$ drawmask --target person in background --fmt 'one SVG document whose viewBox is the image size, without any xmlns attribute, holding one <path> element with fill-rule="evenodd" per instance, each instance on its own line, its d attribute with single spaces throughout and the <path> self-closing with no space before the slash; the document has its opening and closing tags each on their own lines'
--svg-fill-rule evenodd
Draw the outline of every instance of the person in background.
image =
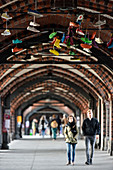
<svg viewBox="0 0 113 170">
<path fill-rule="evenodd" d="M 35 135 L 36 131 L 35 119 L 33 119 L 32 124 L 33 135 Z"/>
<path fill-rule="evenodd" d="M 49 120 L 49 125 L 48 123 L 50 137 L 52 138 L 52 134 L 51 123 L 52 117 L 50 115 Z"/>
<path fill-rule="evenodd" d="M 33 119 L 32 124 L 33 135 L 36 135 L 36 127 L 37 119 Z"/>
<path fill-rule="evenodd" d="M 35 123 L 36 127 L 36 132 L 38 135 L 39 132 L 39 130 L 38 127 L 39 129 L 38 125 L 39 127 L 38 121 L 37 119 Z"/>
<path fill-rule="evenodd" d="M 61 118 L 62 128 L 63 136 L 64 134 L 64 129 L 66 125 L 68 122 L 66 115 L 64 113 L 62 120 Z"/>
<path fill-rule="evenodd" d="M 78 130 L 76 123 L 76 120 L 74 116 L 73 115 L 69 115 L 68 118 L 68 122 L 64 129 L 64 132 L 65 140 L 67 144 L 67 160 L 68 158 L 67 165 L 68 165 L 72 163 L 72 165 L 74 165 L 75 157 L 75 150 L 77 142 Z M 71 160 L 71 156 L 72 154 L 72 158 Z"/>
<path fill-rule="evenodd" d="M 40 119 L 39 125 L 40 127 L 42 137 L 46 136 L 45 135 L 45 131 L 47 127 L 48 123 L 48 122 L 45 115 L 43 115 Z"/>
<path fill-rule="evenodd" d="M 61 120 L 58 114 L 57 118 L 58 128 L 57 127 L 58 135 L 60 135 L 60 130 Z"/>
<path fill-rule="evenodd" d="M 84 137 L 85 136 L 86 152 L 87 161 L 84 163 L 87 165 L 91 165 L 92 163 L 93 156 L 94 152 L 95 143 L 96 139 L 96 135 L 99 135 L 100 133 L 100 125 L 97 119 L 95 118 L 93 118 L 93 114 L 92 109 L 88 109 L 87 113 L 87 117 L 83 122 L 82 129 Z M 91 154 L 89 154 L 89 149 L 91 143 Z"/>
<path fill-rule="evenodd" d="M 56 136 L 58 125 L 57 118 L 56 120 L 56 115 L 53 115 L 52 117 L 51 124 L 52 132 L 53 140 L 56 140 Z"/>
</svg>

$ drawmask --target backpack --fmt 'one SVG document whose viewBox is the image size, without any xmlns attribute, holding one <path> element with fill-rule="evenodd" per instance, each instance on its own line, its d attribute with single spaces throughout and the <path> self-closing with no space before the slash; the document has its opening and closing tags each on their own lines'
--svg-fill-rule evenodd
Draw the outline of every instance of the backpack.
<svg viewBox="0 0 113 170">
<path fill-rule="evenodd" d="M 51 127 L 53 128 L 57 128 L 58 126 L 58 122 L 57 124 L 56 120 L 55 120 L 51 122 Z"/>
</svg>

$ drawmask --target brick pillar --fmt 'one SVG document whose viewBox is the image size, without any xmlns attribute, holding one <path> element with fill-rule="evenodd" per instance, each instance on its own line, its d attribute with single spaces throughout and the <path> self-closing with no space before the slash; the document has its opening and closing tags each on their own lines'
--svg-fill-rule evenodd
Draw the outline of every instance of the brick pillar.
<svg viewBox="0 0 113 170">
<path fill-rule="evenodd" d="M 2 104 L 1 95 L 0 97 L 0 150 L 2 146 Z"/>
<path fill-rule="evenodd" d="M 19 128 L 17 122 L 18 109 L 17 111 L 16 109 L 14 116 L 15 114 L 15 139 L 20 139 L 19 132 Z"/>
<path fill-rule="evenodd" d="M 110 154 L 112 157 L 113 153 L 113 99 L 112 97 L 112 102 L 111 109 L 112 107 L 111 111 L 112 115 L 111 113 L 111 153 Z"/>
<path fill-rule="evenodd" d="M 14 114 L 12 114 L 10 120 L 10 129 L 11 141 L 14 140 L 15 128 L 15 123 Z"/>
<path fill-rule="evenodd" d="M 106 112 L 105 103 L 103 101 L 103 150 L 106 150 Z"/>
<path fill-rule="evenodd" d="M 100 120 L 102 121 L 100 121 L 101 125 L 101 150 L 105 149 L 104 148 L 103 135 L 103 112 L 104 108 L 103 99 L 101 99 L 100 106 L 101 104 L 100 110 L 101 116 Z"/>
<path fill-rule="evenodd" d="M 106 146 L 105 147 L 108 152 L 110 152 L 110 101 L 105 101 L 105 105 L 106 115 L 106 137 L 105 135 L 106 142 Z"/>
<path fill-rule="evenodd" d="M 109 121 L 109 140 L 110 144 L 109 142 L 110 147 L 109 145 L 110 151 L 110 155 L 112 155 L 112 151 L 113 145 L 112 147 L 113 143 L 112 145 L 113 142 L 111 141 L 113 141 L 112 137 L 113 129 L 112 131 L 113 121 L 112 123 L 113 119 L 112 121 L 113 117 L 112 114 L 113 116 L 112 110 L 113 112 L 113 107 L 112 109 L 113 105 L 112 102 L 112 98 L 110 98 L 110 104 L 109 108 L 110 108 Z"/>
</svg>

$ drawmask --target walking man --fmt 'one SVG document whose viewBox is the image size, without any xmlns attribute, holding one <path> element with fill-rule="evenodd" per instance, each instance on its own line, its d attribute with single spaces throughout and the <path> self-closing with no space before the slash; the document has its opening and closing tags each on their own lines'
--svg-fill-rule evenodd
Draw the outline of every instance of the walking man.
<svg viewBox="0 0 113 170">
<path fill-rule="evenodd" d="M 92 164 L 92 162 L 94 151 L 95 143 L 96 139 L 96 135 L 99 135 L 100 133 L 100 125 L 97 119 L 95 118 L 93 118 L 93 114 L 92 109 L 89 109 L 87 112 L 87 117 L 83 122 L 82 129 L 84 137 L 85 136 L 86 152 L 87 162 L 86 160 L 85 164 L 88 165 Z M 91 144 L 91 154 L 89 154 L 89 148 Z"/>
</svg>

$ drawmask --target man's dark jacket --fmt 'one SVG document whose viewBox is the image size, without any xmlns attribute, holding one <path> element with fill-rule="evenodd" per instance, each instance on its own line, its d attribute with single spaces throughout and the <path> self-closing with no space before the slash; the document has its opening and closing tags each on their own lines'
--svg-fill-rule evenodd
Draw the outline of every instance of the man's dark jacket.
<svg viewBox="0 0 113 170">
<path fill-rule="evenodd" d="M 92 118 L 91 120 L 88 118 L 86 118 L 83 123 L 82 128 L 83 134 L 84 136 L 88 136 L 99 135 L 100 133 L 100 125 L 97 119 L 96 118 Z"/>
</svg>

